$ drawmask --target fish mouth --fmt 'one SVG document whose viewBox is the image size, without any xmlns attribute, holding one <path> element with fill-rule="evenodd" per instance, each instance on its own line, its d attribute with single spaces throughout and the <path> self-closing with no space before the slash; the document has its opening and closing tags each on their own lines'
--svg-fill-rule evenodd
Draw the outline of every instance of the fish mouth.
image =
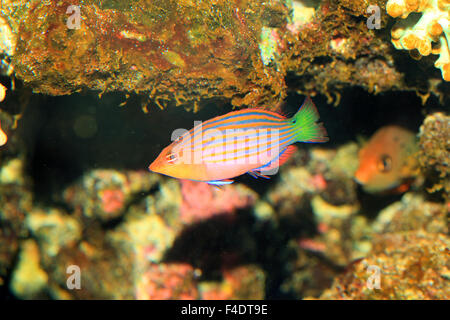
<svg viewBox="0 0 450 320">
<path fill-rule="evenodd" d="M 354 174 L 353 176 L 353 180 L 358 183 L 358 184 L 363 185 L 367 184 L 370 179 L 370 177 L 367 173 L 367 172 L 358 168 Z"/>
<path fill-rule="evenodd" d="M 153 162 L 149 165 L 148 169 L 153 172 L 156 172 L 156 166 L 155 162 Z"/>
</svg>

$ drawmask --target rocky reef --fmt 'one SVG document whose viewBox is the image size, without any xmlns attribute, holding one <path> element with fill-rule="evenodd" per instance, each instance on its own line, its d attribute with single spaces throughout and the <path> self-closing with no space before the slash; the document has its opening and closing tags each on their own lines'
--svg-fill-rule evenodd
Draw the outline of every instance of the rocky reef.
<svg viewBox="0 0 450 320">
<path fill-rule="evenodd" d="M 43 299 L 449 299 L 449 225 L 450 162 L 449 2 L 445 0 L 394 0 L 356 1 L 275 0 L 133 1 L 106 0 L 40 1 L 2 0 L 0 14 L 0 298 Z M 172 130 L 240 108 L 255 107 L 292 115 L 305 95 L 312 96 L 331 140 L 328 144 L 303 144 L 270 180 L 241 176 L 231 185 L 216 187 L 201 182 L 175 179 L 147 171 L 148 165 L 169 142 Z M 378 129 L 391 124 L 403 126 L 413 132 L 414 154 L 408 155 L 419 167 L 398 185 L 368 194 L 354 176 L 361 161 L 359 153 Z M 395 157 L 383 157 L 383 162 L 366 170 L 388 170 Z"/>
<path fill-rule="evenodd" d="M 421 166 L 425 171 L 433 171 L 428 173 L 432 175 L 433 172 L 439 176 L 438 180 L 431 190 L 434 191 L 444 189 L 447 201 L 450 193 L 449 167 L 450 159 L 450 116 L 440 113 L 428 115 L 420 129 L 419 135 L 420 139 L 420 149 L 419 158 Z"/>
<path fill-rule="evenodd" d="M 428 76 L 406 73 L 397 64 L 395 50 L 389 42 L 383 40 L 382 32 L 387 31 L 386 1 L 372 1 L 370 9 L 365 1 L 248 1 L 214 0 L 202 1 L 200 6 L 196 1 L 133 1 L 125 6 L 119 1 L 2 1 L 0 27 L 2 38 L 0 48 L 4 55 L 2 62 L 4 72 L 15 76 L 31 86 L 33 91 L 53 95 L 63 95 L 86 89 L 96 90 L 100 92 L 115 91 L 143 94 L 142 106 L 157 105 L 161 107 L 174 100 L 180 105 L 197 110 L 199 100 L 218 97 L 230 99 L 234 106 L 256 106 L 271 108 L 285 98 L 289 85 L 285 80 L 287 75 L 295 75 L 294 79 L 303 79 L 296 87 L 296 91 L 311 94 L 326 94 L 331 100 L 339 98 L 339 91 L 346 86 L 362 86 L 370 92 L 378 93 L 389 90 L 413 90 L 422 93 L 433 92 L 437 94 L 444 92 L 428 81 L 436 78 L 431 72 Z M 402 1 L 387 1 L 387 11 L 391 16 L 405 18 L 411 12 L 423 12 L 423 18 L 413 27 L 395 27 L 392 32 L 395 48 L 418 49 L 422 57 L 432 53 L 441 55 L 434 65 L 442 70 L 443 79 L 448 80 L 448 3 L 443 0 L 423 1 L 415 5 Z M 438 47 L 432 47 L 432 42 L 438 42 Z"/>
<path fill-rule="evenodd" d="M 338 278 L 331 289 L 326 291 L 320 298 L 324 299 L 433 299 L 447 299 L 450 293 L 447 283 L 449 276 L 448 262 L 449 256 L 448 249 L 449 245 L 448 238 L 442 235 L 429 234 L 422 232 L 407 232 L 403 233 L 386 235 L 374 240 L 374 247 L 369 257 L 361 260 L 353 264 L 345 275 Z M 380 272 L 381 279 L 378 284 L 370 278 Z"/>
<path fill-rule="evenodd" d="M 234 98 L 235 105 L 273 103 L 283 98 L 283 74 L 272 68 L 264 67 L 259 54 L 258 39 L 263 24 L 282 24 L 287 15 L 288 9 L 282 2 L 272 1 L 261 6 L 257 1 L 244 2 L 236 1 L 202 1 L 200 5 L 197 1 L 135 1 L 125 4 L 118 1 L 96 1 L 3 1 L 1 12 L 9 24 L 7 45 L 4 51 L 11 56 L 11 65 L 18 77 L 32 86 L 35 92 L 56 95 L 69 94 L 86 88 L 101 91 L 123 91 L 133 93 L 145 92 L 153 103 L 162 107 L 170 100 L 175 99 L 178 104 L 187 104 L 196 106 L 199 100 L 216 96 Z"/>
</svg>

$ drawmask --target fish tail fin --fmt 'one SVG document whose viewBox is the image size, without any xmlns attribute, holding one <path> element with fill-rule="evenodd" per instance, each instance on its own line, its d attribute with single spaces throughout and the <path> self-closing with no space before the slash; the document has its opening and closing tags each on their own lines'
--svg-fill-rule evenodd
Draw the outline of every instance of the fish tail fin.
<svg viewBox="0 0 450 320">
<path fill-rule="evenodd" d="M 322 123 L 316 123 L 319 118 L 319 114 L 316 107 L 312 101 L 309 97 L 307 97 L 297 113 L 289 120 L 293 123 L 296 133 L 296 141 L 301 142 L 327 142 L 329 139 L 327 132 Z"/>
</svg>

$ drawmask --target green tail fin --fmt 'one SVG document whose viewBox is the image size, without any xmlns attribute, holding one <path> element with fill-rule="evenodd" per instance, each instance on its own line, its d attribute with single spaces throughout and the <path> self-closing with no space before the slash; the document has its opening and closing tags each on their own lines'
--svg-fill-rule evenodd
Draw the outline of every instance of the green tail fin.
<svg viewBox="0 0 450 320">
<path fill-rule="evenodd" d="M 325 128 L 322 123 L 315 122 L 319 119 L 319 114 L 314 104 L 311 99 L 307 97 L 297 113 L 290 119 L 294 125 L 296 132 L 296 140 L 300 142 L 327 142 L 329 139 Z"/>
</svg>

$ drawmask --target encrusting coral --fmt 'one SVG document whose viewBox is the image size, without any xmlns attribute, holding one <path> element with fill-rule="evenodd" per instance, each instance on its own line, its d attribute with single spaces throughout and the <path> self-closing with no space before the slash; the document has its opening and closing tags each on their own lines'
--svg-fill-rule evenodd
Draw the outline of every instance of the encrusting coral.
<svg viewBox="0 0 450 320">
<path fill-rule="evenodd" d="M 423 13 L 418 22 L 412 26 L 408 24 L 408 19 L 400 22 L 393 29 L 391 33 L 392 37 L 392 42 L 397 49 L 417 50 L 421 56 L 427 56 L 431 54 L 440 55 L 435 63 L 435 67 L 441 70 L 443 79 L 450 82 L 450 51 L 449 47 L 450 31 L 450 0 L 389 0 L 386 7 L 387 13 L 394 18 L 399 17 L 406 19 L 412 13 Z M 437 42 L 437 45 L 432 44 Z"/>
<path fill-rule="evenodd" d="M 397 233 L 390 233 L 379 236 L 374 239 L 373 250 L 366 258 L 357 261 L 349 266 L 349 271 L 336 279 L 331 289 L 327 290 L 322 294 L 321 299 L 423 299 L 427 300 L 434 299 L 447 299 L 449 294 L 449 288 L 446 284 L 449 276 L 448 261 L 449 252 L 448 248 L 449 244 L 448 237 L 442 234 L 428 233 L 420 230 Z"/>
<path fill-rule="evenodd" d="M 177 105 L 195 102 L 194 111 L 200 98 L 223 96 L 234 99 L 234 104 L 275 104 L 284 97 L 284 83 L 281 72 L 263 65 L 257 41 L 263 24 L 282 25 L 288 14 L 288 8 L 280 0 L 263 4 L 259 1 L 236 2 L 232 1 L 150 1 L 132 0 L 125 6 L 116 1 L 93 0 L 85 1 L 5 1 L 0 9 L 0 52 L 7 54 L 16 75 L 36 91 L 51 95 L 64 95 L 87 88 L 103 92 L 110 91 L 145 92 L 161 108 L 174 99 Z M 79 13 L 68 14 L 71 8 L 78 8 Z M 265 15 L 269 21 L 265 22 Z"/>
<path fill-rule="evenodd" d="M 450 183 L 448 178 L 449 174 L 450 148 L 450 117 L 440 112 L 437 112 L 426 117 L 420 129 L 419 136 L 420 139 L 419 146 L 420 147 L 418 157 L 419 163 L 423 171 L 429 173 L 434 172 L 439 174 L 437 183 L 428 191 L 434 192 L 443 189 L 449 198 L 450 188 Z"/>
<path fill-rule="evenodd" d="M 307 0 L 241 1 L 229 0 L 187 1 L 161 0 L 155 1 L 133 0 L 126 7 L 115 1 L 94 0 L 32 1 L 3 1 L 0 13 L 0 74 L 13 75 L 35 92 L 50 95 L 65 95 L 87 89 L 102 92 L 120 91 L 125 93 L 142 95 L 141 106 L 146 112 L 150 106 L 166 107 L 173 103 L 195 111 L 202 107 L 202 101 L 206 99 L 228 99 L 234 107 L 248 106 L 275 109 L 294 85 L 297 92 L 310 95 L 325 94 L 331 103 L 335 97 L 338 104 L 342 89 L 349 86 L 360 86 L 371 92 L 378 93 L 390 90 L 415 89 L 413 85 L 403 80 L 404 74 L 395 67 L 390 44 L 377 34 L 376 29 L 368 28 L 367 21 L 372 15 L 366 0 L 316 1 Z M 433 53 L 439 51 L 440 55 L 437 65 L 446 75 L 449 60 L 448 45 L 448 0 L 430 1 L 424 13 L 423 23 L 439 19 L 440 28 L 432 29 L 436 36 L 425 37 L 427 44 L 432 40 L 446 45 L 433 48 Z M 388 12 L 398 13 L 404 2 L 389 0 Z M 370 5 L 385 10 L 386 0 L 371 0 Z M 387 26 L 387 15 L 380 15 L 380 28 Z M 80 9 L 79 15 L 67 13 L 72 6 Z M 77 16 L 79 26 L 70 25 Z M 408 32 L 416 32 L 419 26 Z M 440 91 L 430 87 L 430 91 Z"/>
</svg>

